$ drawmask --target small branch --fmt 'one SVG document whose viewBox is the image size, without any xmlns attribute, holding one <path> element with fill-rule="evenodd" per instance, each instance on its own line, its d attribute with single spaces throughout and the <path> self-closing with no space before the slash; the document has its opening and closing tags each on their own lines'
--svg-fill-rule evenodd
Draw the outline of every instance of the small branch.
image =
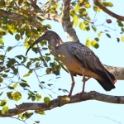
<svg viewBox="0 0 124 124">
<path fill-rule="evenodd" d="M 6 115 L 2 115 L 1 110 L 0 113 L 0 117 L 7 117 L 14 116 L 20 113 L 24 112 L 28 110 L 38 110 L 43 111 L 50 110 L 56 107 L 60 107 L 64 105 L 73 103 L 80 102 L 88 100 L 95 100 L 111 103 L 124 104 L 124 96 L 113 96 L 102 94 L 94 91 L 90 91 L 92 92 L 86 93 L 84 92 L 82 95 L 80 99 L 79 100 L 79 96 L 73 95 L 75 96 L 67 97 L 66 96 L 65 100 L 62 100 L 61 97 L 50 101 L 51 102 L 47 105 L 44 103 L 23 103 L 19 105 L 16 105 L 16 107 L 12 109 L 9 109 L 8 113 Z"/>
<path fill-rule="evenodd" d="M 56 13 L 46 13 L 42 11 L 38 5 L 36 5 L 35 1 L 31 0 L 27 0 L 27 1 L 33 8 L 36 14 L 36 16 L 42 19 L 47 20 L 53 20 L 59 22 L 61 20 L 61 16 L 60 16 Z"/>
<path fill-rule="evenodd" d="M 99 7 L 101 9 L 106 13 L 115 18 L 119 20 L 124 21 L 124 16 L 122 16 L 118 15 L 113 12 L 109 10 L 105 7 L 97 0 L 93 0 L 95 5 Z"/>
</svg>

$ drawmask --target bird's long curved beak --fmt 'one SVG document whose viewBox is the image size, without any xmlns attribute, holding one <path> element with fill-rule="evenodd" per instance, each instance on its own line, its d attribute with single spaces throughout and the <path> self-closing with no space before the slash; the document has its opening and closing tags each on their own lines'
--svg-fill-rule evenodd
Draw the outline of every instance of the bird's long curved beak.
<svg viewBox="0 0 124 124">
<path fill-rule="evenodd" d="M 26 54 L 27 56 L 28 51 L 35 45 L 41 41 L 43 40 L 43 34 L 42 36 L 37 39 L 37 40 L 33 42 L 26 52 L 25 56 Z"/>
</svg>

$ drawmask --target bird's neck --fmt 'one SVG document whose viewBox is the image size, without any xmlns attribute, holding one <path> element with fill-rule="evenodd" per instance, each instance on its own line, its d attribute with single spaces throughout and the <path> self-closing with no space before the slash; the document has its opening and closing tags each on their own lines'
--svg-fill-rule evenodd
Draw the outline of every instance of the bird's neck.
<svg viewBox="0 0 124 124">
<path fill-rule="evenodd" d="M 56 51 L 57 47 L 63 43 L 62 41 L 58 40 L 54 41 L 56 40 L 50 39 L 52 40 L 48 40 L 48 46 L 51 53 L 55 55 L 56 53 L 57 55 Z"/>
</svg>

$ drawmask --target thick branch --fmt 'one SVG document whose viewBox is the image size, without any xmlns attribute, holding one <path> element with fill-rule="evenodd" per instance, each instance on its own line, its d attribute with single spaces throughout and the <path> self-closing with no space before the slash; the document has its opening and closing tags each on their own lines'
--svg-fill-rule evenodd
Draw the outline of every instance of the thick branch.
<svg viewBox="0 0 124 124">
<path fill-rule="evenodd" d="M 79 40 L 74 29 L 73 30 L 72 24 L 70 20 L 70 0 L 63 0 L 63 7 L 62 18 L 62 22 L 61 22 L 65 32 L 67 33 L 67 37 L 69 41 L 73 41 L 78 42 Z"/>
<path fill-rule="evenodd" d="M 117 80 L 124 80 L 124 67 L 116 67 L 105 65 L 104 66 L 105 68 L 114 75 Z"/>
<path fill-rule="evenodd" d="M 6 16 L 10 19 L 12 19 L 14 21 L 19 21 L 24 20 L 27 18 L 22 15 L 15 13 L 7 11 L 0 9 L 0 15 L 1 17 Z M 40 24 L 38 21 L 33 18 L 32 17 L 32 22 L 26 21 L 29 23 L 31 23 L 29 24 L 35 27 L 38 27 Z"/>
<path fill-rule="evenodd" d="M 115 18 L 119 20 L 124 21 L 124 16 L 122 16 L 118 15 L 113 12 L 109 10 L 105 7 L 97 0 L 93 0 L 95 5 L 99 7 L 101 9 L 106 13 Z"/>
<path fill-rule="evenodd" d="M 111 103 L 124 104 L 124 96 L 112 96 L 103 94 L 93 91 L 92 91 L 88 93 L 83 93 L 80 99 L 79 98 L 79 97 L 75 95 L 70 97 L 64 98 L 64 100 L 61 99 L 61 97 L 53 100 L 47 105 L 44 103 L 23 103 L 17 106 L 16 104 L 16 108 L 10 109 L 9 108 L 8 114 L 4 115 L 1 114 L 1 110 L 0 112 L 0 116 L 3 117 L 7 117 L 14 116 L 22 112 L 24 112 L 28 110 L 38 110 L 43 111 L 50 110 L 56 107 L 59 107 L 64 105 L 73 103 L 80 102 L 88 100 L 95 100 Z"/>
</svg>

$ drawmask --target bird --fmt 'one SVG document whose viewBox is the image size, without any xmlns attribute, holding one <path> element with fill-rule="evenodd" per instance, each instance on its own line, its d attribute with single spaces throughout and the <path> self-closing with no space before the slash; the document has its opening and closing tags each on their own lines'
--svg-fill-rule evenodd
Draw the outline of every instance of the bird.
<svg viewBox="0 0 124 124">
<path fill-rule="evenodd" d="M 74 76 L 81 75 L 79 76 L 83 76 L 82 82 L 83 82 L 82 92 L 76 94 L 82 94 L 84 91 L 85 86 L 85 82 L 90 78 L 94 78 L 103 88 L 105 91 L 109 91 L 116 87 L 114 85 L 116 81 L 116 80 L 113 74 L 112 74 L 107 70 L 105 68 L 99 59 L 94 53 L 91 49 L 79 42 L 67 41 L 69 42 L 63 42 L 60 37 L 57 33 L 51 30 L 45 30 L 40 37 L 32 43 L 28 49 L 27 48 L 26 54 L 27 56 L 28 51 L 35 45 L 44 40 L 47 41 L 49 48 L 50 52 L 54 57 L 59 58 L 61 65 L 66 71 L 70 73 L 71 78 L 72 82 L 70 90 L 68 96 L 71 96 L 75 85 Z M 63 56 L 65 57 L 60 57 Z"/>
</svg>

